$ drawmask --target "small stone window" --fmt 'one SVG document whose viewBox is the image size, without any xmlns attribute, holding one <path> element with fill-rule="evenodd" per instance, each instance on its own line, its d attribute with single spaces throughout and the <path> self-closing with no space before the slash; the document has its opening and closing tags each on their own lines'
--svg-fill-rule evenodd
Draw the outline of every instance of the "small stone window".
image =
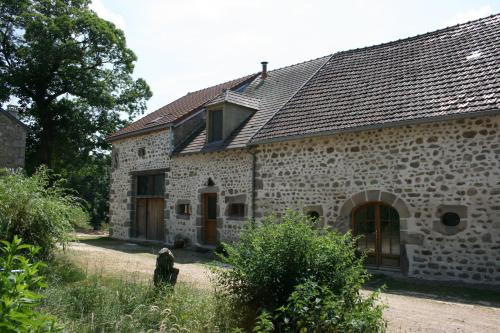
<svg viewBox="0 0 500 333">
<path fill-rule="evenodd" d="M 453 212 L 447 212 L 442 215 L 441 221 L 445 226 L 450 227 L 455 227 L 459 225 L 460 223 L 460 217 L 457 213 Z"/>
<path fill-rule="evenodd" d="M 142 147 L 138 149 L 138 156 L 144 158 L 146 154 L 146 151 L 145 147 Z"/>
<path fill-rule="evenodd" d="M 191 205 L 187 203 L 177 204 L 177 214 L 180 215 L 187 216 L 191 215 Z"/>
<path fill-rule="evenodd" d="M 229 217 L 237 218 L 241 218 L 245 217 L 245 204 L 241 203 L 234 203 L 229 205 Z"/>
<path fill-rule="evenodd" d="M 320 216 L 319 212 L 312 210 L 314 211 L 309 211 L 307 212 L 307 216 L 311 219 L 315 221 L 319 220 Z"/>
</svg>

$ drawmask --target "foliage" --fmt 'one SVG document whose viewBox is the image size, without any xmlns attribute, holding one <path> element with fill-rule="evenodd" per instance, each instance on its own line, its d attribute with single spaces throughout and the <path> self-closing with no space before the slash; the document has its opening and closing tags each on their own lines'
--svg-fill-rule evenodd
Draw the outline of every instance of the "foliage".
<svg viewBox="0 0 500 333">
<path fill-rule="evenodd" d="M 49 185 L 49 175 L 47 169 L 41 168 L 32 177 L 27 177 L 19 173 L 4 173 L 0 178 L 0 238 L 11 241 L 17 234 L 28 243 L 41 247 L 40 256 L 49 257 L 57 244 L 65 245 L 69 238 L 69 233 L 72 229 L 72 225 L 85 223 L 88 217 L 78 203 L 76 198 L 68 194 L 56 184 Z"/>
<path fill-rule="evenodd" d="M 352 303 L 341 296 L 335 294 L 327 287 L 321 286 L 315 282 L 309 280 L 297 286 L 292 294 L 291 294 L 287 305 L 279 309 L 276 318 L 279 326 L 279 330 L 283 332 L 341 332 L 364 333 L 375 333 L 384 331 L 386 326 L 382 318 L 383 305 L 377 304 L 378 293 L 373 293 L 366 298 L 358 297 Z"/>
<path fill-rule="evenodd" d="M 47 312 L 58 317 L 65 325 L 65 331 L 72 332 L 208 332 L 229 332 L 235 327 L 225 319 L 232 316 L 224 312 L 220 318 L 215 310 L 223 308 L 224 304 L 218 303 L 219 299 L 209 290 L 199 289 L 181 282 L 176 285 L 175 292 L 170 288 L 158 289 L 149 283 L 138 280 L 124 279 L 92 275 L 88 276 L 66 259 L 58 258 L 52 267 L 49 278 L 49 287 L 45 292 L 45 298 L 42 307 Z"/>
<path fill-rule="evenodd" d="M 43 264 L 39 262 L 33 263 L 21 253 L 25 252 L 31 257 L 35 256 L 39 249 L 29 245 L 23 245 L 18 237 L 14 236 L 12 242 L 5 241 L 1 241 L 0 254 L 0 331 L 5 333 L 12 332 L 52 332 L 59 331 L 59 327 L 57 326 L 53 317 L 38 312 L 34 309 L 39 305 L 41 297 L 35 290 L 46 287 L 43 281 L 43 277 L 39 275 L 39 271 Z"/>
<path fill-rule="evenodd" d="M 94 226 L 106 220 L 107 209 L 105 199 L 109 184 L 108 177 L 110 162 L 108 154 L 110 145 L 105 138 L 146 109 L 146 102 L 151 96 L 151 91 L 143 79 L 133 79 L 133 73 L 136 56 L 127 46 L 124 33 L 112 23 L 101 18 L 89 8 L 90 0 L 2 0 L 0 4 L 0 105 L 12 101 L 17 101 L 21 117 L 32 129 L 28 134 L 26 167 L 30 174 L 43 163 L 55 172 L 62 174 L 69 180 L 68 184 L 86 199 Z M 88 193 L 92 185 L 97 195 L 94 200 Z"/>
<path fill-rule="evenodd" d="M 251 223 L 247 224 L 241 235 L 240 242 L 234 245 L 224 244 L 228 257 L 220 256 L 221 260 L 233 268 L 218 270 L 218 283 L 244 303 L 254 304 L 270 309 L 285 305 L 295 286 L 309 279 L 329 287 L 335 294 L 341 294 L 350 293 L 346 297 L 353 298 L 368 276 L 363 266 L 363 259 L 355 255 L 356 244 L 350 234 L 340 235 L 334 232 L 327 232 L 315 229 L 310 220 L 304 215 L 288 210 L 279 224 L 275 216 L 267 216 L 261 224 Z"/>
<path fill-rule="evenodd" d="M 318 321 L 329 320 L 329 315 L 343 315 L 332 327 L 356 327 L 352 320 L 359 319 L 365 325 L 373 323 L 374 327 L 381 327 L 381 309 L 374 305 L 377 296 L 372 296 L 373 301 L 364 301 L 360 295 L 360 288 L 369 276 L 363 264 L 364 258 L 356 255 L 356 241 L 349 233 L 342 235 L 322 229 L 316 229 L 312 220 L 302 214 L 288 210 L 280 222 L 273 216 L 267 216 L 261 224 L 249 223 L 241 234 L 240 242 L 234 245 L 223 244 L 229 256 L 219 256 L 231 269 L 216 269 L 218 284 L 231 300 L 250 309 L 260 309 L 273 314 L 273 323 L 277 325 L 282 323 L 277 311 L 296 321 L 289 324 L 309 328 Z M 302 312 L 314 305 L 316 293 L 324 299 L 317 310 L 311 310 L 301 317 Z M 268 327 L 269 314 L 261 316 L 257 322 L 260 327 Z M 301 322 L 311 314 L 313 322 Z M 331 324 L 325 323 L 326 327 Z M 312 288 L 311 283 L 316 287 Z"/>
</svg>

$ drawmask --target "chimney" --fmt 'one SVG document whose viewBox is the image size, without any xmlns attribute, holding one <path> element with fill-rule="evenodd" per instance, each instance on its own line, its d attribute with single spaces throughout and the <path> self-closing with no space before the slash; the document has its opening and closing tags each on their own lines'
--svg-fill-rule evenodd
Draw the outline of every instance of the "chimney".
<svg viewBox="0 0 500 333">
<path fill-rule="evenodd" d="M 267 61 L 263 61 L 262 63 L 261 61 L 262 67 L 261 75 L 261 79 L 263 79 L 263 80 L 267 78 L 268 74 L 267 73 L 267 66 L 268 62 Z"/>
<path fill-rule="evenodd" d="M 11 105 L 7 105 L 7 112 L 8 112 L 17 119 L 19 119 L 19 117 L 18 106 L 10 104 Z"/>
</svg>

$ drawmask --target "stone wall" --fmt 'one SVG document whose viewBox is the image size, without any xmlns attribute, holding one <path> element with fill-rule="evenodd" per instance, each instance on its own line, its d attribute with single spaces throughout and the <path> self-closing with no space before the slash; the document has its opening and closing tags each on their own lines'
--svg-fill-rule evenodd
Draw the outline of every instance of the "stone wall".
<svg viewBox="0 0 500 333">
<path fill-rule="evenodd" d="M 14 169 L 19 168 L 23 168 L 25 163 L 26 130 L 19 124 L 1 112 L 0 113 L 0 168 L 10 168 Z"/>
<path fill-rule="evenodd" d="M 129 238 L 131 223 L 134 217 L 135 207 L 134 178 L 134 174 L 138 172 L 145 172 L 155 170 L 166 173 L 166 179 L 168 179 L 168 169 L 170 165 L 169 152 L 170 154 L 169 133 L 168 129 L 152 133 L 113 141 L 112 160 L 111 187 L 110 192 L 110 233 L 113 237 L 123 239 Z M 142 147 L 145 151 L 144 156 L 140 156 L 139 151 Z"/>
<path fill-rule="evenodd" d="M 218 240 L 223 241 L 232 241 L 237 239 L 246 218 L 250 216 L 251 208 L 252 178 L 252 155 L 245 150 L 229 150 L 229 151 L 200 154 L 196 154 L 176 156 L 172 159 L 171 172 L 167 189 L 169 197 L 167 210 L 169 217 L 167 224 L 168 242 L 171 243 L 176 235 L 187 237 L 195 244 L 203 245 L 202 201 L 204 193 L 218 193 L 218 209 L 217 218 Z M 246 208 L 245 217 L 241 218 L 233 218 L 229 216 L 228 207 L 232 203 L 244 203 Z M 191 204 L 191 214 L 187 215 L 178 214 L 176 207 L 180 204 Z"/>
<path fill-rule="evenodd" d="M 403 257 L 402 269 L 410 276 L 437 279 L 500 284 L 500 115 L 471 119 L 384 129 L 268 144 L 257 147 L 256 179 L 256 217 L 274 211 L 283 213 L 287 207 L 299 210 L 320 206 L 324 223 L 342 231 L 348 230 L 351 225 L 351 213 L 353 208 L 368 201 L 382 201 L 396 208 L 401 218 L 401 238 Z M 461 216 L 461 223 L 455 227 L 446 227 L 440 222 L 441 215 L 447 211 L 455 212 Z"/>
</svg>

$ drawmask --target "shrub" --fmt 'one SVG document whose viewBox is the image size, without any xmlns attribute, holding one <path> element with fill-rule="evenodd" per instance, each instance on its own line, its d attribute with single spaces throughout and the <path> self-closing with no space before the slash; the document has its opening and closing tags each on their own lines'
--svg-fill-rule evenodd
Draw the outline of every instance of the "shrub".
<svg viewBox="0 0 500 333">
<path fill-rule="evenodd" d="M 382 318 L 383 305 L 377 304 L 377 293 L 373 293 L 367 298 L 356 297 L 353 302 L 346 302 L 346 299 L 335 294 L 327 287 L 321 286 L 315 282 L 309 280 L 295 287 L 295 291 L 291 294 L 287 305 L 278 310 L 275 320 L 280 331 L 285 332 L 341 332 L 364 333 L 375 333 L 383 331 L 386 325 Z"/>
<path fill-rule="evenodd" d="M 24 251 L 28 253 L 31 257 L 35 256 L 39 248 L 27 245 L 22 245 L 19 238 L 16 235 L 11 242 L 1 241 L 2 245 L 0 249 L 1 254 L 0 259 L 0 332 L 53 332 L 61 330 L 56 324 L 54 318 L 35 311 L 35 308 L 39 305 L 41 297 L 35 290 L 46 287 L 39 273 L 42 263 L 33 263 L 20 253 Z"/>
<path fill-rule="evenodd" d="M 360 295 L 360 289 L 369 276 L 364 266 L 364 258 L 356 254 L 356 240 L 348 233 L 343 235 L 323 229 L 316 229 L 312 220 L 302 214 L 291 211 L 287 211 L 282 220 L 278 222 L 275 216 L 267 216 L 261 224 L 248 223 L 241 235 L 240 242 L 233 245 L 223 244 L 229 256 L 219 257 L 232 268 L 216 270 L 218 284 L 235 303 L 250 307 L 249 311 L 266 310 L 273 313 L 279 308 L 283 307 L 287 309 L 287 314 L 294 314 L 293 318 L 300 318 L 293 309 L 297 309 L 298 295 L 304 294 L 304 288 L 309 288 L 308 281 L 318 286 L 310 291 L 325 293 L 327 297 L 324 304 L 327 308 L 320 310 L 330 314 L 329 307 L 335 305 L 336 310 L 346 312 L 360 309 L 367 305 L 366 311 L 362 315 L 372 316 L 381 320 L 381 309 L 369 306 L 374 303 L 365 303 Z M 370 320 L 378 326 L 382 321 Z M 348 316 L 344 316 L 342 320 L 350 320 Z M 346 324 L 342 322 L 334 325 L 340 326 Z"/>
<path fill-rule="evenodd" d="M 72 225 L 80 224 L 87 219 L 87 215 L 78 203 L 77 198 L 67 193 L 56 184 L 50 185 L 48 171 L 42 167 L 31 177 L 27 177 L 19 173 L 1 173 L 0 178 L 0 238 L 9 240 L 13 239 L 14 235 L 19 235 L 25 242 L 41 247 L 40 256 L 49 257 L 57 243 L 64 245 L 69 239 L 68 234 L 72 229 Z"/>
</svg>

